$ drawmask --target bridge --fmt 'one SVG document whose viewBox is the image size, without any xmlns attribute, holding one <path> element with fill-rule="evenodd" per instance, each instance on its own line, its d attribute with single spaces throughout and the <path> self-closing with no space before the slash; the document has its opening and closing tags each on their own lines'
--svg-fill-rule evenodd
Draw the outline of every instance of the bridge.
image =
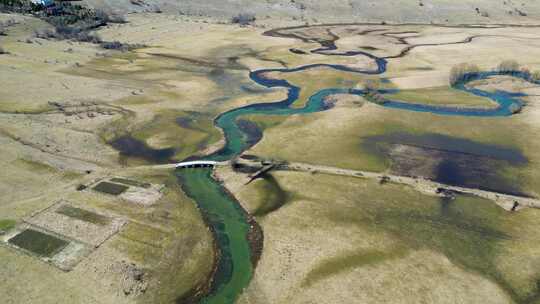
<svg viewBox="0 0 540 304">
<path fill-rule="evenodd" d="M 218 162 L 214 161 L 199 160 L 197 161 L 192 161 L 182 162 L 174 164 L 175 168 L 195 168 L 212 167 L 212 168 L 219 164 Z"/>
<path fill-rule="evenodd" d="M 196 161 L 190 161 L 177 163 L 173 163 L 157 165 L 148 165 L 128 168 L 131 170 L 137 169 L 141 170 L 148 169 L 173 169 L 177 168 L 181 169 L 186 168 L 200 168 L 222 166 L 226 166 L 231 163 L 228 161 L 219 162 L 213 161 L 201 160 Z"/>
</svg>

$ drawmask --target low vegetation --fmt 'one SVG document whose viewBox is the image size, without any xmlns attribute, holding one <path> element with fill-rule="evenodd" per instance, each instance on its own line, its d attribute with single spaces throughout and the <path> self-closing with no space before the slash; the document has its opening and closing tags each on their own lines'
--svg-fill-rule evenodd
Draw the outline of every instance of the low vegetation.
<svg viewBox="0 0 540 304">
<path fill-rule="evenodd" d="M 379 92 L 379 83 L 374 80 L 366 80 L 364 87 L 366 94 L 365 96 L 368 101 L 378 104 L 383 104 L 387 102 L 386 98 Z"/>
<path fill-rule="evenodd" d="M 230 21 L 235 24 L 246 25 L 248 25 L 254 22 L 256 19 L 255 15 L 250 13 L 241 13 L 231 18 L 233 19 Z"/>
<path fill-rule="evenodd" d="M 0 221 L 0 235 L 4 232 L 5 232 L 11 229 L 16 226 L 16 221 L 7 219 L 3 219 L 1 220 Z"/>
<path fill-rule="evenodd" d="M 535 71 L 533 72 L 532 72 L 531 76 L 532 80 L 536 82 L 540 81 L 540 71 Z"/>
<path fill-rule="evenodd" d="M 540 82 L 540 71 L 535 71 L 531 72 L 527 67 L 524 67 L 520 69 L 519 72 L 523 78 L 524 77 L 527 80 L 533 82 Z"/>
<path fill-rule="evenodd" d="M 35 38 L 49 39 L 68 40 L 98 44 L 103 48 L 110 50 L 114 50 L 127 51 L 132 50 L 138 48 L 144 47 L 144 45 L 136 44 L 130 44 L 122 43 L 118 41 L 103 41 L 99 35 L 95 34 L 83 29 L 76 27 L 64 26 L 60 26 L 53 29 L 49 29 L 39 30 L 34 33 Z"/>
<path fill-rule="evenodd" d="M 477 65 L 471 64 L 463 63 L 451 68 L 449 81 L 451 86 L 454 86 L 460 83 L 466 82 L 472 79 L 477 76 L 480 71 Z"/>
<path fill-rule="evenodd" d="M 496 71 L 497 71 L 503 74 L 511 74 L 516 73 L 520 71 L 520 65 L 514 60 L 504 60 L 497 66 Z"/>
<path fill-rule="evenodd" d="M 33 13 L 38 11 L 42 9 L 42 7 L 38 5 L 34 4 L 30 1 L 26 0 L 0 0 L 0 12 L 7 13 L 11 12 L 20 13 Z"/>
<path fill-rule="evenodd" d="M 537 82 L 540 81 L 540 71 L 536 71 L 532 72 L 526 67 L 521 67 L 517 61 L 513 60 L 504 60 L 498 64 L 494 71 L 501 74 L 512 75 L 518 75 L 518 74 L 526 80 L 533 82 Z M 480 70 L 476 65 L 463 63 L 462 64 L 455 66 L 451 69 L 449 80 L 451 86 L 454 86 L 460 83 L 466 82 L 477 77 Z"/>
<path fill-rule="evenodd" d="M 495 70 L 500 73 L 503 74 L 517 75 L 518 74 L 526 80 L 533 82 L 540 82 L 540 70 L 534 71 L 531 72 L 529 68 L 525 67 L 521 67 L 517 61 L 513 60 L 504 60 L 499 64 Z"/>
<path fill-rule="evenodd" d="M 68 2 L 57 2 L 51 7 L 45 8 L 25 0 L 0 0 L 0 11 L 30 13 L 44 20 L 53 25 L 54 29 L 43 29 L 35 32 L 35 37 L 45 39 L 71 40 L 98 44 L 105 49 L 112 49 L 125 51 L 140 47 L 140 45 L 132 45 L 120 43 L 119 41 L 107 42 L 103 41 L 98 35 L 91 32 L 97 28 L 112 23 L 127 23 L 126 19 L 122 16 L 105 10 L 95 10 L 79 5 Z M 12 23 L 4 23 L 0 25 L 0 35 L 5 34 L 5 28 Z"/>
<path fill-rule="evenodd" d="M 101 38 L 97 35 L 81 29 L 81 28 L 65 26 L 59 26 L 54 29 L 49 29 L 39 30 L 35 32 L 35 37 L 45 39 L 72 40 L 82 42 L 97 43 L 95 44 L 102 43 Z"/>
</svg>

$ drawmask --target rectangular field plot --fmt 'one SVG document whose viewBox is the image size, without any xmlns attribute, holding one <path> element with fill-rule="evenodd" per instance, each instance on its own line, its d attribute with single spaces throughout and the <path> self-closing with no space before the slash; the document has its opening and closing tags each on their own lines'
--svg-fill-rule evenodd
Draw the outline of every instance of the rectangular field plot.
<svg viewBox="0 0 540 304">
<path fill-rule="evenodd" d="M 58 234 L 34 225 L 22 224 L 17 227 L 5 235 L 0 236 L 0 244 L 4 244 L 10 248 L 17 249 L 29 256 L 33 257 L 66 271 L 72 270 L 80 261 L 91 253 L 94 248 L 90 245 L 79 242 L 63 235 Z"/>
<path fill-rule="evenodd" d="M 117 184 L 104 181 L 102 181 L 95 186 L 94 185 L 93 190 L 104 193 L 114 195 L 119 195 L 126 191 L 129 187 L 124 185 Z"/>
<path fill-rule="evenodd" d="M 112 182 L 114 182 L 130 186 L 132 186 L 144 188 L 150 188 L 151 186 L 151 184 L 149 183 L 136 181 L 134 180 L 123 178 L 116 177 L 109 180 Z"/>
<path fill-rule="evenodd" d="M 39 256 L 46 257 L 51 257 L 66 247 L 69 243 L 69 242 L 48 234 L 43 233 L 39 231 L 31 229 L 26 229 L 12 238 L 8 240 L 9 243 L 15 246 L 20 248 L 31 252 Z"/>
<path fill-rule="evenodd" d="M 69 205 L 62 205 L 56 210 L 56 214 L 57 213 L 73 218 L 77 219 L 94 224 L 102 226 L 106 226 L 110 223 L 110 219 L 108 217 L 89 211 L 79 208 L 74 207 Z"/>
<path fill-rule="evenodd" d="M 163 190 L 165 186 L 161 184 L 156 184 L 117 176 L 96 181 L 88 187 L 95 191 L 108 194 L 113 195 L 126 202 L 133 203 L 142 206 L 150 206 L 156 203 L 163 195 Z"/>
<path fill-rule="evenodd" d="M 98 247 L 104 242 L 118 232 L 126 222 L 125 218 L 110 214 L 103 210 L 99 211 L 80 206 L 68 201 L 62 200 L 46 209 L 34 214 L 30 217 L 24 219 L 25 222 L 32 225 L 54 233 L 94 247 Z"/>
</svg>

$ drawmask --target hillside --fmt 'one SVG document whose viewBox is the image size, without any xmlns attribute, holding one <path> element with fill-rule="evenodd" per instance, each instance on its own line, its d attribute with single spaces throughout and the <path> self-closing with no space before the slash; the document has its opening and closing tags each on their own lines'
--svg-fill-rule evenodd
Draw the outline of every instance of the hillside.
<svg viewBox="0 0 540 304">
<path fill-rule="evenodd" d="M 165 13 L 182 14 L 198 16 L 207 16 L 227 20 L 240 13 L 250 13 L 255 15 L 259 23 L 275 23 L 275 21 L 298 23 L 386 22 L 391 23 L 446 23 L 452 24 L 469 23 L 498 23 L 535 24 L 540 16 L 540 2 L 532 0 L 462 0 L 458 1 L 438 0 L 335 0 L 191 0 L 177 1 L 173 0 L 83 0 L 88 6 L 111 9 L 124 13 L 146 11 L 161 11 Z"/>
</svg>

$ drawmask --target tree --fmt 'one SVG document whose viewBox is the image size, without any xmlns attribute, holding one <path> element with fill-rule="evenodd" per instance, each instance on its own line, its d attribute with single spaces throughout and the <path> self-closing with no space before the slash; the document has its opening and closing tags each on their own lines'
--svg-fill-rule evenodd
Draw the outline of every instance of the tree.
<svg viewBox="0 0 540 304">
<path fill-rule="evenodd" d="M 232 17 L 231 21 L 232 23 L 236 23 L 242 25 L 247 25 L 255 21 L 256 19 L 255 15 L 250 13 L 241 13 L 237 15 L 233 17 Z"/>
<path fill-rule="evenodd" d="M 377 91 L 379 88 L 379 82 L 373 79 L 369 79 L 365 81 L 364 86 L 365 90 L 369 92 L 370 91 Z"/>
<path fill-rule="evenodd" d="M 521 68 L 520 72 L 521 74 L 526 80 L 530 80 L 532 77 L 532 75 L 529 69 L 525 67 Z"/>
<path fill-rule="evenodd" d="M 531 80 L 535 82 L 539 82 L 540 80 L 540 71 L 534 71 L 531 75 Z"/>
<path fill-rule="evenodd" d="M 460 64 L 455 66 L 451 68 L 449 80 L 451 86 L 457 85 L 459 83 L 468 81 L 474 77 L 476 77 L 480 71 L 480 70 L 477 65 L 472 64 L 462 63 Z"/>
<path fill-rule="evenodd" d="M 365 96 L 367 100 L 377 104 L 383 104 L 387 102 L 387 101 L 383 95 L 379 92 L 379 89 L 380 85 L 378 81 L 371 79 L 369 79 L 364 82 Z"/>
<path fill-rule="evenodd" d="M 499 65 L 498 64 L 497 71 L 504 74 L 509 74 L 514 73 L 519 71 L 520 65 L 514 60 L 504 60 Z"/>
</svg>

